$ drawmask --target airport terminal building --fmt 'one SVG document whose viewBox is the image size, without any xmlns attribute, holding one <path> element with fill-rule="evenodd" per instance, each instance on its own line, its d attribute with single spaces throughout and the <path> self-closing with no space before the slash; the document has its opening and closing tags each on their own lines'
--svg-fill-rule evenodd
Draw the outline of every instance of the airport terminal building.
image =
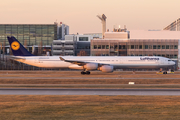
<svg viewBox="0 0 180 120">
<path fill-rule="evenodd" d="M 93 39 L 91 42 L 91 55 L 94 56 L 161 56 L 173 59 L 177 59 L 179 54 L 180 57 L 180 48 L 177 47 L 180 43 L 180 31 L 151 31 L 137 30 L 133 30 L 135 31 L 123 32 L 106 32 L 105 35 L 105 39 Z"/>
</svg>

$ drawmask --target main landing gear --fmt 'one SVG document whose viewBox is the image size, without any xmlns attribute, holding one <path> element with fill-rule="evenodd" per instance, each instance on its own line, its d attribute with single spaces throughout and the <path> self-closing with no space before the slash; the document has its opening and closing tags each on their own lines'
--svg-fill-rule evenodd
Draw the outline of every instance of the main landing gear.
<svg viewBox="0 0 180 120">
<path fill-rule="evenodd" d="M 82 71 L 81 73 L 82 75 L 87 74 L 89 75 L 91 73 L 88 71 Z"/>
</svg>

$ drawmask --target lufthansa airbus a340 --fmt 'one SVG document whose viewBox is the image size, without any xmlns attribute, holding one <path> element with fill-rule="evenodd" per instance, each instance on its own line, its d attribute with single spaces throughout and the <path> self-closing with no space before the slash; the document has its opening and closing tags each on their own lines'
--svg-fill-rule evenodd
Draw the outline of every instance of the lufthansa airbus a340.
<svg viewBox="0 0 180 120">
<path fill-rule="evenodd" d="M 7 37 L 12 51 L 14 56 L 13 57 L 14 60 L 30 65 L 38 67 L 49 68 L 62 68 L 77 69 L 82 70 L 81 74 L 90 74 L 90 71 L 95 70 L 100 70 L 100 71 L 108 73 L 113 72 L 114 69 L 133 68 L 162 68 L 171 66 L 175 65 L 175 62 L 174 62 L 170 59 L 164 57 L 154 56 L 35 56 L 33 55 L 29 52 L 23 46 L 15 37 L 11 36 L 12 37 Z"/>
</svg>

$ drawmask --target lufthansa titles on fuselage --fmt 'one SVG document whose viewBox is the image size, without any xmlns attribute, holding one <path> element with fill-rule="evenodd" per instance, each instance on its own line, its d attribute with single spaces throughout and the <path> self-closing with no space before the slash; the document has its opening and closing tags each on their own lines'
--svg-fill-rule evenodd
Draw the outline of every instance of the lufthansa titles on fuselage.
<svg viewBox="0 0 180 120">
<path fill-rule="evenodd" d="M 141 57 L 140 60 L 159 60 L 159 58 L 151 57 L 153 58 L 149 57 Z"/>
</svg>

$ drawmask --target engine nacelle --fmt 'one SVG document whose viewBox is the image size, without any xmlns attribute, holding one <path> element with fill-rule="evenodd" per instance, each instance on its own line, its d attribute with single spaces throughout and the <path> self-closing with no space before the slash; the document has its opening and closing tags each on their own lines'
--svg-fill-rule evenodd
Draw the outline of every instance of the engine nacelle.
<svg viewBox="0 0 180 120">
<path fill-rule="evenodd" d="M 108 73 L 113 72 L 113 66 L 108 65 L 104 65 L 98 68 L 100 69 L 97 69 L 103 72 Z"/>
<path fill-rule="evenodd" d="M 89 70 L 97 70 L 98 66 L 98 64 L 96 63 L 86 63 L 88 64 L 84 65 L 84 69 Z"/>
</svg>

